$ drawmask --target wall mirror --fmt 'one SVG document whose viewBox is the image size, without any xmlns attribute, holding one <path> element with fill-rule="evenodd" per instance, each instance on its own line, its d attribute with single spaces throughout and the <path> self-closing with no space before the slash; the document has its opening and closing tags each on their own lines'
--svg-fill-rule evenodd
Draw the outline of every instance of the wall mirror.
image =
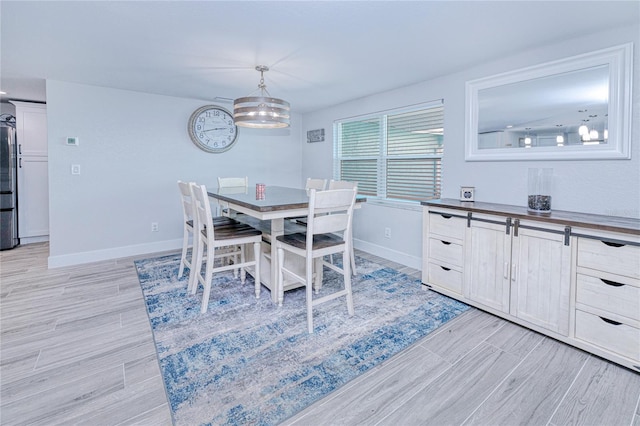
<svg viewBox="0 0 640 426">
<path fill-rule="evenodd" d="M 471 161 L 599 159 L 630 159 L 632 60 L 633 44 L 623 45 L 485 78 L 466 82 L 466 120 L 465 139 L 466 143 L 465 160 Z"/>
</svg>

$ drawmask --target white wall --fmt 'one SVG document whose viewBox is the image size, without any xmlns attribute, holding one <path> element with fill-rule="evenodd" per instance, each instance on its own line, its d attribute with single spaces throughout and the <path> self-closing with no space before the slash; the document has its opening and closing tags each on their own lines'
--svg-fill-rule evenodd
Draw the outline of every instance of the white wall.
<svg viewBox="0 0 640 426">
<path fill-rule="evenodd" d="M 377 94 L 303 116 L 303 134 L 312 129 L 324 128 L 328 137 L 324 143 L 305 144 L 303 148 L 302 169 L 307 176 L 332 177 L 332 126 L 334 120 L 368 113 L 396 108 L 442 98 L 445 106 L 445 148 L 443 162 L 443 198 L 458 198 L 459 186 L 476 186 L 476 201 L 481 201 L 525 206 L 527 193 L 527 168 L 532 167 L 550 167 L 554 168 L 555 184 L 553 209 L 640 218 L 640 66 L 640 54 L 638 50 L 640 27 L 636 25 L 565 41 L 561 43 L 520 53 L 511 57 L 463 70 L 432 80 L 388 92 Z M 465 108 L 465 81 L 471 80 L 621 44 L 634 41 L 633 115 L 631 160 L 589 161 L 550 161 L 464 162 Z M 421 219 L 419 210 L 413 211 L 368 203 L 357 214 L 354 225 L 355 246 L 413 267 L 420 268 L 421 248 Z M 392 239 L 384 238 L 384 227 L 392 228 Z M 411 52 L 426 55 L 430 52 Z"/>
<path fill-rule="evenodd" d="M 212 102 L 147 94 L 50 80 L 47 84 L 47 109 L 48 113 L 50 217 L 50 266 L 54 267 L 179 248 L 182 236 L 182 211 L 176 183 L 178 179 L 217 186 L 217 176 L 249 176 L 250 184 L 260 181 L 275 185 L 286 185 L 301 181 L 300 159 L 301 155 L 300 116 L 293 114 L 291 128 L 279 130 L 239 129 L 239 139 L 231 150 L 221 154 L 210 154 L 199 149 L 190 141 L 187 131 L 187 122 L 194 109 Z M 65 146 L 67 136 L 79 137 L 79 147 Z M 70 175 L 71 164 L 81 165 L 81 175 Z M 159 232 L 151 232 L 151 222 L 159 222 Z"/>
<path fill-rule="evenodd" d="M 0 105 L 0 114 L 10 114 L 15 116 L 16 112 L 15 109 L 15 105 L 11 104 L 7 102 L 1 102 Z"/>
</svg>

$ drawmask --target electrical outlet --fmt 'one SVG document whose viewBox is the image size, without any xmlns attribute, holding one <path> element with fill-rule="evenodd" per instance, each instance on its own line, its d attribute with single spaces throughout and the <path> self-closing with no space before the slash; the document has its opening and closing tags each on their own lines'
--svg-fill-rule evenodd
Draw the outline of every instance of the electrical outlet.
<svg viewBox="0 0 640 426">
<path fill-rule="evenodd" d="M 389 238 L 390 240 L 391 236 L 391 229 L 388 227 L 387 226 L 384 230 L 384 234 L 385 238 Z"/>
<path fill-rule="evenodd" d="M 76 164 L 72 165 L 71 166 L 71 174 L 74 175 L 79 175 L 81 174 L 81 170 L 80 165 Z"/>
<path fill-rule="evenodd" d="M 151 232 L 158 232 L 159 230 L 159 226 L 157 222 L 152 222 L 151 225 Z"/>
</svg>

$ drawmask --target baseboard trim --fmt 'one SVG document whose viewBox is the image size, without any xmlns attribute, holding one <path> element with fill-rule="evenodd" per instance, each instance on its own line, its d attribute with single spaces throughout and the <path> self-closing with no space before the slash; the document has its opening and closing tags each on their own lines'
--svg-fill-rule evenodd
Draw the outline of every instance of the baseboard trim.
<svg viewBox="0 0 640 426">
<path fill-rule="evenodd" d="M 42 235 L 44 236 L 26 237 L 21 237 L 19 238 L 21 246 L 22 245 L 37 243 L 50 241 L 49 240 L 49 236 L 47 235 Z"/>
<path fill-rule="evenodd" d="M 56 256 L 49 256 L 48 261 L 48 267 L 50 269 L 102 261 L 134 256 L 149 254 L 179 249 L 182 247 L 182 239 L 176 239 L 151 243 L 112 248 L 103 250 L 99 250 Z"/>
<path fill-rule="evenodd" d="M 371 243 L 366 241 L 354 239 L 354 247 L 369 253 L 395 262 L 418 270 L 422 269 L 422 258 L 414 256 Z"/>
<path fill-rule="evenodd" d="M 64 267 L 128 257 L 162 252 L 181 249 L 182 243 L 182 239 L 177 239 L 151 243 L 135 245 L 99 250 L 55 256 L 49 256 L 48 261 L 48 265 L 49 269 Z M 362 240 L 354 239 L 354 247 L 372 254 L 418 270 L 422 269 L 422 262 L 421 258 L 374 244 Z"/>
</svg>

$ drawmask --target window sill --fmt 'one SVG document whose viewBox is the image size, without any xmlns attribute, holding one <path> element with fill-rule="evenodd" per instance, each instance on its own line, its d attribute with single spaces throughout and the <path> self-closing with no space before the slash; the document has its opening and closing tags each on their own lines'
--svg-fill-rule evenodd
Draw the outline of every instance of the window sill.
<svg viewBox="0 0 640 426">
<path fill-rule="evenodd" d="M 422 211 L 422 207 L 419 201 L 410 201 L 392 200 L 375 198 L 371 197 L 367 197 L 366 204 L 371 205 L 381 206 L 406 210 L 417 211 Z"/>
</svg>

